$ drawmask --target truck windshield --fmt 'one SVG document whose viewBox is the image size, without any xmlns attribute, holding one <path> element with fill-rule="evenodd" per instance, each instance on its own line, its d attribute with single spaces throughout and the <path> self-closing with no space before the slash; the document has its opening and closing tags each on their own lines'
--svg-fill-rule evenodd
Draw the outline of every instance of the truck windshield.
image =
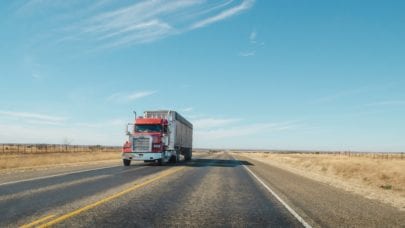
<svg viewBox="0 0 405 228">
<path fill-rule="evenodd" d="M 135 132 L 161 132 L 161 125 L 136 125 L 135 128 Z"/>
</svg>

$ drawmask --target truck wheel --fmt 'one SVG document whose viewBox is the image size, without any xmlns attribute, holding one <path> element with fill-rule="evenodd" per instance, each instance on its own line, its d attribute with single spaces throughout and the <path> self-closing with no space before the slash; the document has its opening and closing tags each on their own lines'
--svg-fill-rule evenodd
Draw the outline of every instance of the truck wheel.
<svg viewBox="0 0 405 228">
<path fill-rule="evenodd" d="M 124 166 L 130 166 L 131 162 L 131 160 L 123 159 L 123 162 Z"/>
<path fill-rule="evenodd" d="M 160 166 L 163 164 L 163 160 L 161 159 L 157 159 L 157 163 L 159 167 Z"/>
<path fill-rule="evenodd" d="M 176 156 L 172 155 L 169 160 L 170 163 L 176 163 Z"/>
<path fill-rule="evenodd" d="M 190 151 L 188 151 L 186 152 L 184 157 L 186 161 L 190 161 L 192 157 L 192 152 Z"/>
<path fill-rule="evenodd" d="M 180 152 L 178 152 L 180 151 L 176 152 L 176 163 L 180 162 Z"/>
</svg>

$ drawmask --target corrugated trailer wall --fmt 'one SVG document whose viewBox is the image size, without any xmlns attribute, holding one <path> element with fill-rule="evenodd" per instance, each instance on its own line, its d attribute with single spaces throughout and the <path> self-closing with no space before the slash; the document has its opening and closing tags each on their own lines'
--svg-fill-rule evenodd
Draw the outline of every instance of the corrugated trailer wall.
<svg viewBox="0 0 405 228">
<path fill-rule="evenodd" d="M 192 148 L 192 137 L 193 131 L 192 124 L 189 122 L 179 114 L 173 111 L 176 122 L 176 141 L 175 146 L 185 148 Z"/>
<path fill-rule="evenodd" d="M 192 128 L 191 128 L 183 123 L 184 122 L 176 121 L 176 134 L 175 138 L 176 138 L 175 146 L 178 147 L 188 148 L 192 148 Z"/>
</svg>

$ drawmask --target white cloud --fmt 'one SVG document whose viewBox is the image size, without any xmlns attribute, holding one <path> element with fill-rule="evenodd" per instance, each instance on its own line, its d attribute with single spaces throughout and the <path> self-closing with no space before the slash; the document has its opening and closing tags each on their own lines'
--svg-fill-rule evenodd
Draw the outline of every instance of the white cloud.
<svg viewBox="0 0 405 228">
<path fill-rule="evenodd" d="M 113 48 L 155 41 L 169 36 L 176 35 L 213 24 L 232 17 L 251 8 L 254 4 L 254 0 L 223 0 L 217 1 L 195 0 L 173 0 L 169 1 L 161 0 L 155 0 L 130 2 L 104 1 L 100 5 L 100 2 L 84 2 L 76 0 L 66 1 L 34 0 L 28 2 L 20 7 L 17 14 L 21 17 L 31 17 L 35 15 L 41 15 L 47 12 L 48 19 L 52 21 L 58 21 L 57 25 L 53 23 L 49 26 L 58 26 L 55 28 L 43 28 L 49 30 L 55 31 L 45 39 L 52 39 L 51 45 L 59 45 L 69 42 L 82 42 L 93 45 L 99 48 Z"/>
<path fill-rule="evenodd" d="M 238 122 L 242 119 L 234 118 L 200 118 L 202 119 L 197 119 L 192 121 L 195 128 L 198 129 L 202 129 L 219 127 L 231 124 L 232 123 Z"/>
<path fill-rule="evenodd" d="M 255 141 L 257 136 L 269 135 L 271 133 L 282 131 L 286 131 L 294 129 L 299 125 L 293 122 L 283 122 L 281 123 L 264 123 L 244 124 L 236 123 L 225 126 L 214 128 L 195 128 L 194 136 L 195 142 L 196 147 L 223 148 L 243 148 L 248 146 L 249 142 Z M 264 141 L 259 143 L 261 146 L 269 143 Z"/>
<path fill-rule="evenodd" d="M 197 22 L 190 27 L 194 29 L 204 27 L 210 24 L 223 20 L 241 12 L 249 9 L 253 6 L 254 2 L 254 0 L 243 0 L 241 4 L 229 9 L 225 10 L 220 13 L 216 15 L 202 20 Z"/>
<path fill-rule="evenodd" d="M 249 36 L 249 41 L 252 43 L 256 43 L 256 41 L 257 33 L 254 31 L 252 31 Z"/>
<path fill-rule="evenodd" d="M 239 56 L 243 57 L 247 57 L 254 56 L 255 55 L 255 51 L 249 51 L 247 52 L 241 52 L 240 51 Z"/>
<path fill-rule="evenodd" d="M 127 93 L 115 93 L 111 95 L 107 98 L 107 101 L 122 102 L 128 102 L 140 99 L 145 97 L 150 96 L 158 92 L 156 91 L 137 91 L 139 92 Z"/>
<path fill-rule="evenodd" d="M 311 104 L 326 104 L 331 103 L 338 102 L 342 100 L 351 100 L 355 99 L 364 98 L 372 94 L 378 94 L 385 93 L 396 84 L 390 83 L 389 84 L 371 85 L 366 85 L 359 87 L 345 90 L 337 91 L 333 93 L 328 94 L 308 102 Z M 391 100 L 387 101 L 376 102 L 369 104 L 365 104 L 365 106 L 391 105 L 402 105 L 405 100 Z"/>
<path fill-rule="evenodd" d="M 132 101 L 133 100 L 139 99 L 144 97 L 149 96 L 156 93 L 156 91 L 144 91 L 140 92 L 136 92 L 128 95 L 127 98 L 127 99 Z"/>
<path fill-rule="evenodd" d="M 187 107 L 189 108 L 185 108 L 180 111 L 184 112 L 190 112 L 194 109 L 191 107 Z"/>
<path fill-rule="evenodd" d="M 36 113 L 26 112 L 20 112 L 10 111 L 0 110 L 0 115 L 17 118 L 20 118 L 29 121 L 41 121 L 44 123 L 48 122 L 49 123 L 61 123 L 66 121 L 68 119 L 65 117 L 54 116 Z"/>
<path fill-rule="evenodd" d="M 32 74 L 32 78 L 35 79 L 40 79 L 41 77 L 42 76 L 35 72 L 33 73 Z"/>
<path fill-rule="evenodd" d="M 243 51 L 238 53 L 238 56 L 243 57 L 251 57 L 255 55 L 256 54 L 256 50 L 261 46 L 263 46 L 264 43 L 263 42 L 259 43 L 257 41 L 257 33 L 256 31 L 252 31 L 249 35 L 248 37 L 249 41 L 249 48 L 246 49 L 249 51 Z"/>
<path fill-rule="evenodd" d="M 117 119 L 104 120 L 106 121 L 98 122 L 83 122 L 72 124 L 72 125 L 81 127 L 92 128 L 98 128 L 119 126 L 123 126 L 128 123 L 126 122 L 122 119 L 116 118 Z"/>
<path fill-rule="evenodd" d="M 368 104 L 365 106 L 401 106 L 405 105 L 405 100 L 391 100 L 389 101 L 382 101 Z"/>
<path fill-rule="evenodd" d="M 269 131 L 276 131 L 287 130 L 292 128 L 296 125 L 289 123 L 256 123 L 258 124 L 243 125 L 239 125 L 231 126 L 227 128 L 221 128 L 210 130 L 205 130 L 197 129 L 196 133 L 200 139 L 209 140 L 215 140 L 223 138 L 230 138 L 234 137 L 252 135 L 256 134 L 260 132 Z"/>
<path fill-rule="evenodd" d="M 95 122 L 55 122 L 47 120 L 52 118 L 45 118 L 41 115 L 38 119 L 36 115 L 24 115 L 23 116 L 35 117 L 23 121 L 16 119 L 6 120 L 1 118 L 0 125 L 0 143 L 54 143 L 58 144 L 62 143 L 67 139 L 72 140 L 72 144 L 84 144 L 89 145 L 93 144 L 108 145 L 119 145 L 125 140 L 124 126 L 126 125 L 126 121 L 118 118 L 102 120 Z"/>
<path fill-rule="evenodd" d="M 75 125 L 55 126 L 43 126 L 39 128 L 38 126 L 19 124 L 4 124 L 0 123 L 0 143 L 52 143 L 59 144 L 63 143 L 68 139 L 74 144 L 97 145 L 121 145 L 125 139 L 125 135 L 122 127 L 108 127 L 94 129 L 90 127 L 79 127 Z"/>
<path fill-rule="evenodd" d="M 77 35 L 83 39 L 94 39 L 103 43 L 102 47 L 111 48 L 131 44 L 145 43 L 161 39 L 167 36 L 175 34 L 178 32 L 170 23 L 167 18 L 170 18 L 180 11 L 191 7 L 200 4 L 201 0 L 179 0 L 167 1 L 154 0 L 139 2 L 117 9 L 100 13 L 78 24 L 76 29 Z"/>
<path fill-rule="evenodd" d="M 201 116 L 197 118 L 190 118 L 191 121 L 194 127 L 194 147 L 213 148 L 240 148 L 249 147 L 252 142 L 263 140 L 263 136 L 282 131 L 288 131 L 292 129 L 295 129 L 301 125 L 303 125 L 296 121 L 289 121 L 269 123 L 269 122 L 250 123 L 241 118 L 234 117 L 232 118 L 219 118 L 213 117 Z M 267 140 L 266 142 L 259 142 L 264 145 L 268 144 Z"/>
</svg>

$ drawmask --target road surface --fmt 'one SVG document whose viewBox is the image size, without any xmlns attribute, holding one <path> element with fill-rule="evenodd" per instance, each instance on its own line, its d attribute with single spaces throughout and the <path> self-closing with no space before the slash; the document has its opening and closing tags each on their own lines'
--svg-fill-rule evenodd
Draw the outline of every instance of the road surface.
<svg viewBox="0 0 405 228">
<path fill-rule="evenodd" d="M 225 152 L 197 156 L 191 161 L 172 165 L 158 166 L 136 163 L 127 168 L 116 164 L 42 170 L 19 174 L 0 174 L 0 227 L 30 227 L 43 226 L 66 227 L 127 227 L 198 226 L 221 227 L 226 226 L 247 227 L 302 227 L 306 225 L 314 227 L 362 227 L 404 227 L 405 221 L 404 213 L 390 207 L 331 187 L 244 157 L 233 157 Z"/>
</svg>

